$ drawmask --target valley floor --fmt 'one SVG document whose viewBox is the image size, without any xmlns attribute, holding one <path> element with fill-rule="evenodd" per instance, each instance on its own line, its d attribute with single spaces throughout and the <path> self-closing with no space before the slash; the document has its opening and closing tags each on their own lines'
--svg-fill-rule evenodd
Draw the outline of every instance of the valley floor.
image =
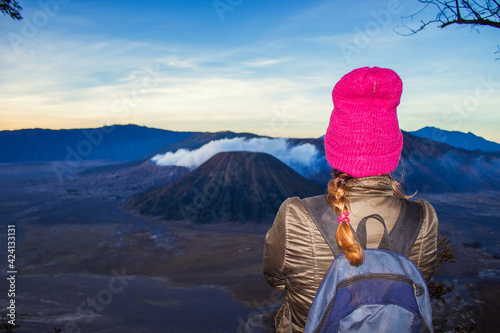
<svg viewBox="0 0 500 333">
<path fill-rule="evenodd" d="M 18 271 L 16 289 L 17 323 L 21 325 L 19 332 L 48 332 L 58 328 L 69 332 L 267 332 L 271 321 L 270 314 L 278 308 L 284 296 L 267 285 L 261 272 L 262 253 L 265 233 L 270 225 L 247 224 L 243 225 L 223 224 L 201 226 L 173 223 L 132 215 L 119 209 L 124 198 L 138 189 L 111 177 L 71 175 L 59 182 L 49 164 L 43 165 L 0 165 L 0 233 L 1 245 L 7 238 L 7 225 L 16 224 L 16 263 Z M 455 286 L 455 290 L 446 295 L 443 302 L 437 300 L 433 303 L 436 331 L 451 332 L 457 327 L 466 331 L 495 332 L 499 324 L 498 313 L 500 309 L 500 258 L 498 234 L 500 230 L 500 192 L 441 194 L 421 195 L 435 206 L 440 220 L 440 234 L 452 240 L 457 262 L 442 264 L 433 280 Z M 0 262 L 1 273 L 7 272 L 7 252 Z M 0 290 L 7 291 L 6 279 L 1 279 Z M 5 309 L 8 299 L 1 297 L 0 308 Z"/>
</svg>

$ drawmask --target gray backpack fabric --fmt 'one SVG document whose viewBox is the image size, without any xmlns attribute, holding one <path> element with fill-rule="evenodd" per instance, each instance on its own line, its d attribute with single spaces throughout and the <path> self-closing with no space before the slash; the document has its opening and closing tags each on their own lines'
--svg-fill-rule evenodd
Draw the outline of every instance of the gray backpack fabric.
<svg viewBox="0 0 500 333">
<path fill-rule="evenodd" d="M 337 215 L 326 199 L 326 195 L 302 199 L 302 200 L 311 217 L 335 255 L 335 259 L 327 272 L 311 306 L 305 328 L 306 332 L 432 332 L 432 313 L 428 289 L 425 281 L 415 264 L 407 257 L 417 237 L 422 225 L 422 209 L 418 203 L 403 200 L 400 214 L 393 229 L 388 234 L 384 219 L 380 215 L 374 214 L 363 218 L 358 225 L 355 236 L 360 244 L 365 250 L 365 262 L 357 267 L 351 265 L 337 245 L 335 236 L 338 225 Z M 366 223 L 381 222 L 385 231 L 378 249 L 366 249 L 367 236 Z"/>
</svg>

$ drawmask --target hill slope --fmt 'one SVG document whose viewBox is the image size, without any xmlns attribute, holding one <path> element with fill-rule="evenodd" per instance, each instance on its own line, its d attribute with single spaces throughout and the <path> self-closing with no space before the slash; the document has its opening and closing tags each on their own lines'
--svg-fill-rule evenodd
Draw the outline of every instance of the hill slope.
<svg viewBox="0 0 500 333">
<path fill-rule="evenodd" d="M 434 127 L 426 127 L 416 131 L 408 132 L 416 136 L 449 144 L 454 147 L 470 150 L 481 150 L 487 152 L 491 152 L 500 151 L 500 144 L 490 141 L 489 141 L 470 132 L 466 133 L 455 131 L 450 131 L 444 130 Z"/>
<path fill-rule="evenodd" d="M 500 159 L 498 153 L 490 153 L 477 150 L 473 151 L 454 147 L 448 144 L 416 136 L 403 130 L 404 143 L 401 156 L 401 160 L 394 174 L 395 178 L 399 181 L 403 173 L 403 186 L 410 193 L 415 191 L 436 193 L 453 192 L 473 192 L 487 190 L 500 190 Z M 330 178 L 328 165 L 321 164 L 319 168 L 321 172 L 310 179 L 320 184 L 327 184 Z M 316 143 L 320 152 L 324 153 L 323 147 Z M 327 163 L 319 159 L 319 163 Z"/>
<path fill-rule="evenodd" d="M 160 216 L 166 220 L 181 220 L 198 223 L 236 222 L 236 223 L 272 221 L 280 205 L 287 197 L 294 196 L 305 197 L 326 192 L 322 187 L 307 180 L 273 156 L 263 153 L 241 152 L 227 152 L 217 154 L 181 179 L 167 186 L 134 196 L 126 203 L 125 208 L 135 210 L 144 215 Z"/>
<path fill-rule="evenodd" d="M 487 190 L 498 190 L 500 186 L 500 160 L 497 156 L 479 151 L 472 151 L 453 147 L 447 144 L 419 137 L 403 132 L 404 142 L 401 161 L 395 174 L 404 174 L 404 187 L 412 191 L 417 190 L 423 192 L 471 192 Z"/>
</svg>

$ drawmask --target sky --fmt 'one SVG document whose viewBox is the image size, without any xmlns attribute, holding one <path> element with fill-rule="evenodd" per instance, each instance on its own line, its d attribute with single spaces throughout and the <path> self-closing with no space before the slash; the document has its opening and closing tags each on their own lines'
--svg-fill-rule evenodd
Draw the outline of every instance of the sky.
<svg viewBox="0 0 500 333">
<path fill-rule="evenodd" d="M 408 132 L 427 126 L 435 126 L 443 129 L 474 133 L 492 141 L 500 142 L 500 58 L 500 54 L 495 54 L 500 43 L 500 29 L 450 26 L 442 30 L 433 24 L 417 34 L 406 36 L 405 26 L 417 27 L 420 20 L 434 17 L 435 12 L 429 7 L 412 18 L 423 7 L 415 0 L 310 0 L 189 0 L 169 1 L 19 0 L 25 20 L 17 21 L 0 15 L 0 131 L 30 128 L 84 128 L 115 124 L 132 124 L 178 131 L 222 131 L 247 132 L 274 137 L 318 137 L 324 135 L 332 109 L 331 92 L 336 82 L 349 71 L 364 66 L 386 67 L 395 70 L 403 80 L 403 94 L 398 111 L 400 127 Z"/>
</svg>

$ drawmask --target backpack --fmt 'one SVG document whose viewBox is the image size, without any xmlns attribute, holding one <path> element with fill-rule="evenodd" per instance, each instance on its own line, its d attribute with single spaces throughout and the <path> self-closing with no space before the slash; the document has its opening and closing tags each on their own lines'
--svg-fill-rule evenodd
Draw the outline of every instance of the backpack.
<svg viewBox="0 0 500 333">
<path fill-rule="evenodd" d="M 407 257 L 419 233 L 423 222 L 421 204 L 402 199 L 401 211 L 394 227 L 389 235 L 385 222 L 379 214 L 370 215 L 361 220 L 354 235 L 365 250 L 365 261 L 357 267 L 351 265 L 336 243 L 337 215 L 326 199 L 326 195 L 302 199 L 307 210 L 336 257 L 327 272 L 311 305 L 304 332 L 432 332 L 432 312 L 429 293 L 426 282 L 415 264 Z M 381 223 L 384 228 L 384 233 L 378 249 L 366 249 L 367 238 L 366 224 L 369 220 Z"/>
</svg>

